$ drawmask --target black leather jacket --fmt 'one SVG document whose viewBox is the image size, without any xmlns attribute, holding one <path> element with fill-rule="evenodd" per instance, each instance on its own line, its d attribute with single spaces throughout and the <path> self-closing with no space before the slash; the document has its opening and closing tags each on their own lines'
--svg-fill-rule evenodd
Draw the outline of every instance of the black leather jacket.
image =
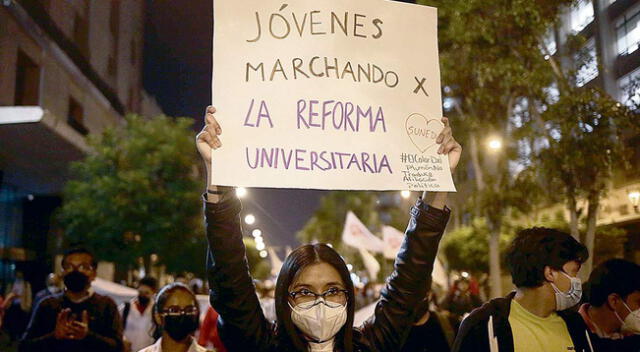
<svg viewBox="0 0 640 352">
<path fill-rule="evenodd" d="M 242 237 L 241 221 L 239 215 L 241 208 L 239 200 L 234 197 L 221 203 L 205 203 L 206 229 L 209 246 L 207 262 L 207 274 L 210 287 L 210 302 L 220 316 L 219 325 L 223 342 L 229 351 L 283 351 L 278 346 L 277 332 L 275 326 L 264 318 L 247 265 Z M 359 327 L 355 328 L 353 337 L 354 351 L 399 351 L 414 322 L 414 308 L 426 295 L 427 289 L 431 283 L 431 274 L 439 243 L 450 215 L 449 209 L 441 210 L 427 206 L 420 199 L 411 210 L 411 215 L 402 247 L 395 261 L 394 270 L 383 289 L 373 317 Z"/>
</svg>

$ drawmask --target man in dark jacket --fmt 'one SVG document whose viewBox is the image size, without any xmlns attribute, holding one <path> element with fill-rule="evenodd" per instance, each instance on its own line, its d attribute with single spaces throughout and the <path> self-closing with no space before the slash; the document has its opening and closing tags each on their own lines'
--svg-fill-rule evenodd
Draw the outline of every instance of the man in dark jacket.
<svg viewBox="0 0 640 352">
<path fill-rule="evenodd" d="M 415 309 L 416 317 L 416 321 L 407 338 L 401 352 L 449 352 L 454 340 L 456 319 L 445 312 L 438 312 L 436 308 L 430 308 L 433 301 L 433 293 L 429 292 L 426 299 L 418 304 Z"/>
<path fill-rule="evenodd" d="M 640 351 L 640 266 L 632 262 L 621 259 L 611 259 L 599 265 L 592 271 L 585 289 L 586 303 L 581 306 L 579 311 L 590 331 L 590 337 L 595 351 L 635 352 Z"/>
<path fill-rule="evenodd" d="M 120 352 L 122 348 L 122 333 L 121 320 L 115 303 L 108 297 L 94 293 L 91 289 L 91 282 L 95 279 L 97 263 L 92 253 L 85 249 L 75 248 L 64 253 L 62 263 L 65 292 L 44 298 L 36 307 L 20 345 L 20 351 L 36 352 L 45 351 L 59 351 L 70 352 L 77 351 L 106 352 Z"/>
<path fill-rule="evenodd" d="M 582 288 L 580 280 L 576 277 L 581 265 L 588 257 L 588 250 L 568 234 L 548 228 L 531 228 L 520 232 L 513 241 L 507 253 L 507 258 L 513 282 L 517 289 L 506 297 L 495 299 L 475 310 L 463 321 L 453 347 L 453 351 L 496 351 L 490 345 L 497 346 L 500 352 L 525 351 L 565 352 L 570 351 L 592 351 L 587 338 L 587 329 L 580 315 L 567 309 L 579 304 Z"/>
</svg>

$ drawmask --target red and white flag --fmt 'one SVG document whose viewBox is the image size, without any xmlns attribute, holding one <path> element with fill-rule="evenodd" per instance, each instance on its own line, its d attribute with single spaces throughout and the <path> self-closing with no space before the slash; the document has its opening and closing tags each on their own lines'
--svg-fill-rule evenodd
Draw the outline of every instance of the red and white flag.
<svg viewBox="0 0 640 352">
<path fill-rule="evenodd" d="M 345 224 L 342 236 L 342 239 L 344 243 L 353 247 L 379 253 L 384 251 L 384 242 L 379 238 L 372 234 L 367 228 L 356 216 L 353 212 L 349 211 L 346 217 Z"/>
<path fill-rule="evenodd" d="M 384 225 L 382 228 L 384 247 L 383 253 L 385 258 L 390 259 L 395 259 L 404 239 L 404 233 L 392 227 Z"/>
</svg>

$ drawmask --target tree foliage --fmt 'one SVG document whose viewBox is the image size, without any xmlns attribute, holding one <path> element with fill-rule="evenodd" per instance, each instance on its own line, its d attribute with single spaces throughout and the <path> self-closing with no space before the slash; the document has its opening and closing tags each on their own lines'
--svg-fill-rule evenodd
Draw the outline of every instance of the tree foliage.
<svg viewBox="0 0 640 352">
<path fill-rule="evenodd" d="M 583 238 L 589 249 L 593 248 L 599 199 L 604 195 L 614 170 L 624 165 L 628 154 L 622 135 L 638 128 L 637 116 L 591 83 L 580 82 L 579 74 L 590 65 L 591 55 L 585 48 L 585 38 L 573 34 L 561 40 L 556 53 L 551 53 L 546 44 L 550 34 L 554 35 L 559 15 L 568 7 L 577 3 L 571 0 L 481 0 L 455 1 L 433 0 L 420 2 L 439 8 L 439 46 L 445 95 L 452 99 L 454 110 L 448 114 L 466 125 L 468 149 L 475 175 L 475 191 L 471 201 L 475 216 L 485 217 L 491 231 L 492 284 L 499 285 L 497 249 L 499 233 L 506 216 L 515 211 L 522 213 L 557 201 L 566 202 L 572 215 L 571 230 L 574 235 L 579 233 L 576 202 L 580 199 L 588 200 L 587 225 Z M 490 134 L 500 135 L 506 147 L 499 153 L 489 154 L 480 149 L 481 139 Z M 542 192 L 551 188 L 558 192 Z"/>
<path fill-rule="evenodd" d="M 124 124 L 108 128 L 101 134 L 90 138 L 89 143 L 93 150 L 84 159 L 73 164 L 71 170 L 73 179 L 64 188 L 64 200 L 60 216 L 70 242 L 81 242 L 93 249 L 101 260 L 113 261 L 126 267 L 133 265 L 138 257 L 147 258 L 152 254 L 158 254 L 159 264 L 165 264 L 170 272 L 190 271 L 201 273 L 204 267 L 206 240 L 203 235 L 201 202 L 200 198 L 201 182 L 196 166 L 200 163 L 193 146 L 194 135 L 191 129 L 192 120 L 183 118 L 174 119 L 163 116 L 147 119 L 134 115 L 128 115 Z"/>
<path fill-rule="evenodd" d="M 256 247 L 256 243 L 254 239 L 244 238 L 243 240 L 246 250 L 246 255 L 249 267 L 250 272 L 252 277 L 257 280 L 263 280 L 268 279 L 271 275 L 271 267 L 267 260 L 260 257 L 259 252 Z"/>
<path fill-rule="evenodd" d="M 469 226 L 461 226 L 447 233 L 442 242 L 441 251 L 446 261 L 449 270 L 461 271 L 465 271 L 473 273 L 486 273 L 489 269 L 489 257 L 488 259 L 489 247 L 488 240 L 490 233 L 489 228 L 485 219 L 478 217 L 473 219 Z M 502 253 L 512 238 L 513 233 L 502 233 L 500 237 L 500 248 Z"/>
</svg>

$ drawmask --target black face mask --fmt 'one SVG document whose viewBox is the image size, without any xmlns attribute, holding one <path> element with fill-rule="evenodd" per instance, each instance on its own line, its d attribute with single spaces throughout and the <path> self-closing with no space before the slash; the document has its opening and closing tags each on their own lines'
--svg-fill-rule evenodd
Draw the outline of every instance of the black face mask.
<svg viewBox="0 0 640 352">
<path fill-rule="evenodd" d="M 174 316 L 164 316 L 164 329 L 173 340 L 178 341 L 182 341 L 188 336 L 194 333 L 197 329 L 199 325 L 198 315 L 178 315 Z"/>
<path fill-rule="evenodd" d="M 73 271 L 70 273 L 65 275 L 64 279 L 64 283 L 67 289 L 72 292 L 77 293 L 81 292 L 86 289 L 89 282 L 89 277 L 86 275 L 78 271 Z"/>
<path fill-rule="evenodd" d="M 150 301 L 150 298 L 146 296 L 139 295 L 138 298 L 137 297 L 139 303 L 144 307 L 146 307 Z"/>
</svg>

